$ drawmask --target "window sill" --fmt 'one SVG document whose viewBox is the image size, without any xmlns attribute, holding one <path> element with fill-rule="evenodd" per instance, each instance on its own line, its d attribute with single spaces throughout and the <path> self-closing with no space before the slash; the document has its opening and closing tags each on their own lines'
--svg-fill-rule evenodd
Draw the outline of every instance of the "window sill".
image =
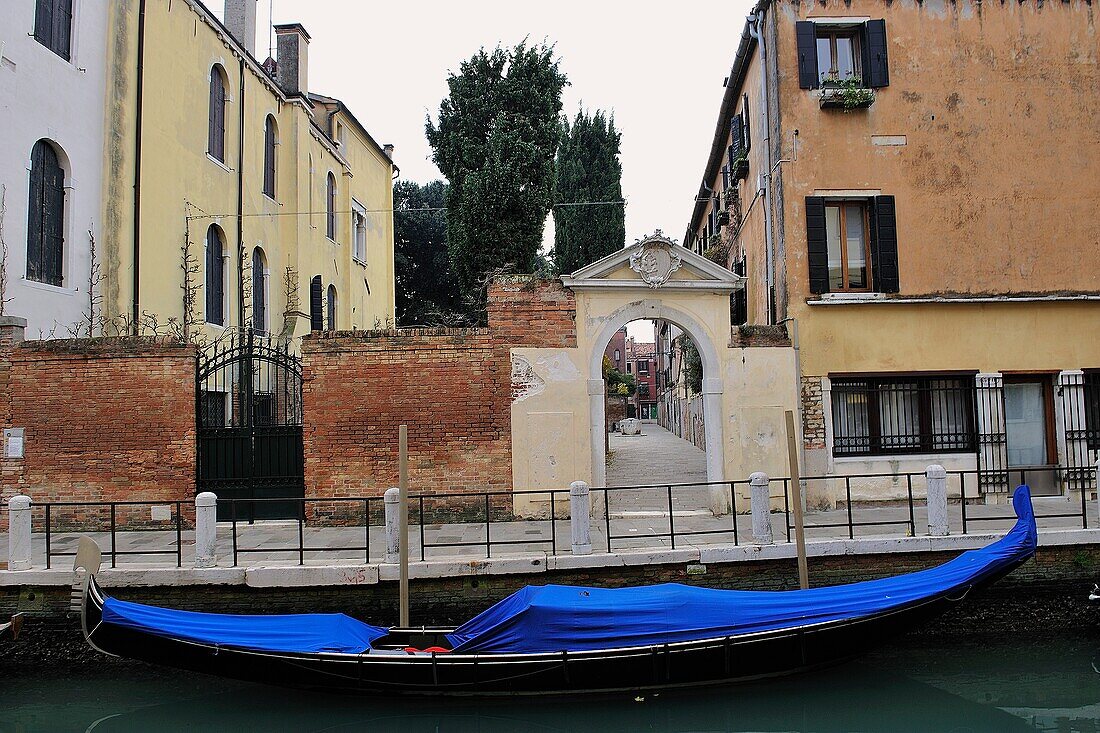
<svg viewBox="0 0 1100 733">
<path fill-rule="evenodd" d="M 884 293 L 874 292 L 834 292 L 821 295 L 821 301 L 838 302 L 860 302 L 884 300 L 886 296 Z"/>
<path fill-rule="evenodd" d="M 332 238 L 326 235 L 326 240 L 331 244 L 336 246 L 340 246 L 340 243 Z"/>
<path fill-rule="evenodd" d="M 837 464 L 874 463 L 895 463 L 905 461 L 910 461 L 926 463 L 937 463 L 944 460 L 955 460 L 967 458 L 973 459 L 976 455 L 976 451 L 953 451 L 938 453 L 922 453 L 882 454 L 859 456 L 846 455 L 842 456 L 832 456 L 832 461 Z"/>
<path fill-rule="evenodd" d="M 1060 302 L 1100 301 L 1100 294 L 1085 293 L 1072 295 L 970 296 L 953 297 L 937 296 L 890 297 L 881 293 L 828 293 L 806 300 L 807 305 L 816 307 L 827 306 L 887 304 L 898 305 L 921 304 L 974 304 Z M 855 295 L 862 296 L 872 295 L 877 297 L 850 297 Z"/>
<path fill-rule="evenodd" d="M 210 161 L 220 168 L 229 173 L 233 173 L 232 169 L 229 168 L 224 162 L 219 160 L 208 152 L 205 154 L 209 161 Z"/>
<path fill-rule="evenodd" d="M 262 193 L 264 198 L 268 202 L 277 206 L 281 206 L 280 202 L 272 196 L 265 192 Z"/>
<path fill-rule="evenodd" d="M 21 280 L 22 284 L 32 288 L 55 294 L 73 296 L 78 292 L 75 288 L 71 288 L 63 286 L 59 286 L 33 280 L 23 277 Z"/>
<path fill-rule="evenodd" d="M 353 257 L 353 262 L 364 268 L 368 267 L 367 266 L 367 262 L 365 260 L 357 258 L 358 257 Z"/>
</svg>

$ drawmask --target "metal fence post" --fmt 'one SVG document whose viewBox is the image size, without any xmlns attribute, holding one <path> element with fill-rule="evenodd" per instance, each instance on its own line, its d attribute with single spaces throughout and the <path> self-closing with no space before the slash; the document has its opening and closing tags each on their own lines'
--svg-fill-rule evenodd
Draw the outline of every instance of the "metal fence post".
<svg viewBox="0 0 1100 733">
<path fill-rule="evenodd" d="M 201 492 L 195 498 L 195 548 L 194 567 L 199 568 L 210 568 L 216 566 L 215 543 L 216 545 L 217 497 L 213 492 Z"/>
<path fill-rule="evenodd" d="M 936 464 L 928 465 L 926 470 L 927 488 L 927 506 L 928 534 L 932 536 L 948 536 L 949 530 L 947 507 L 947 473 L 943 466 Z"/>
<path fill-rule="evenodd" d="M 755 472 L 750 475 L 749 480 L 751 495 L 751 508 L 753 541 L 757 544 L 765 545 L 774 544 L 770 515 L 770 478 L 765 472 Z"/>
<path fill-rule="evenodd" d="M 387 563 L 397 563 L 400 558 L 400 517 L 401 491 L 397 486 L 386 490 L 384 494 L 384 505 L 386 540 L 386 549 L 383 560 Z"/>
<path fill-rule="evenodd" d="M 32 566 L 31 534 L 32 530 L 31 501 L 30 497 L 25 495 L 15 495 L 8 500 L 8 515 L 9 519 L 8 536 L 9 543 L 8 564 L 8 569 L 14 571 L 30 570 Z"/>
<path fill-rule="evenodd" d="M 571 550 L 573 555 L 586 555 L 591 553 L 590 515 L 589 498 L 589 485 L 583 481 L 571 482 L 570 489 Z"/>
<path fill-rule="evenodd" d="M 1100 459 L 1099 457 L 1096 466 L 1094 487 L 1097 493 L 1097 501 L 1098 521 L 1100 521 Z M 1083 487 L 1081 491 L 1087 492 L 1087 487 Z"/>
</svg>

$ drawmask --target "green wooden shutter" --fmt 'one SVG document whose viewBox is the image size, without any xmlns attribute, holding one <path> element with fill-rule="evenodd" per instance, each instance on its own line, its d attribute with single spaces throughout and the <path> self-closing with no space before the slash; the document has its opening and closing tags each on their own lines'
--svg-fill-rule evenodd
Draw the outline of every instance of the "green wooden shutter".
<svg viewBox="0 0 1100 733">
<path fill-rule="evenodd" d="M 805 89 L 818 88 L 818 67 L 816 48 L 816 31 L 815 24 L 810 21 L 798 21 L 796 25 L 796 35 L 798 58 L 798 67 L 799 87 Z"/>
<path fill-rule="evenodd" d="M 897 246 L 896 213 L 894 196 L 876 196 L 873 203 L 871 240 L 872 272 L 872 286 L 876 291 L 886 293 L 899 293 L 899 271 Z"/>
<path fill-rule="evenodd" d="M 879 88 L 889 86 L 888 54 L 885 21 L 881 19 L 867 21 L 865 25 L 864 44 L 865 51 L 864 58 L 864 84 L 871 88 Z"/>
</svg>

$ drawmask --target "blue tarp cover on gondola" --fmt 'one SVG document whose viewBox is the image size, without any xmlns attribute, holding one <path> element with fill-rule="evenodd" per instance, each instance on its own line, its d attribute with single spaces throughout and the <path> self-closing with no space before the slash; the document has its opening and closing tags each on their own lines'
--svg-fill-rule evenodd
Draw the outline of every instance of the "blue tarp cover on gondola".
<svg viewBox="0 0 1100 733">
<path fill-rule="evenodd" d="M 606 589 L 563 586 L 530 586 L 515 593 L 458 628 L 449 638 L 456 652 L 537 653 L 609 649 L 716 638 L 863 617 L 943 595 L 960 596 L 973 585 L 1032 556 L 1036 546 L 1036 529 L 1028 487 L 1019 486 L 1012 499 L 1019 521 L 1004 538 L 984 548 L 967 552 L 939 567 L 895 577 L 839 586 L 793 591 L 729 591 L 670 584 L 636 588 Z"/>
<path fill-rule="evenodd" d="M 248 615 L 215 614 L 166 609 L 108 598 L 104 602 L 102 617 L 104 622 L 130 628 L 160 636 L 258 651 L 311 653 L 324 652 L 359 653 L 370 649 L 371 642 L 387 634 L 387 629 L 372 626 L 342 614 Z"/>
</svg>

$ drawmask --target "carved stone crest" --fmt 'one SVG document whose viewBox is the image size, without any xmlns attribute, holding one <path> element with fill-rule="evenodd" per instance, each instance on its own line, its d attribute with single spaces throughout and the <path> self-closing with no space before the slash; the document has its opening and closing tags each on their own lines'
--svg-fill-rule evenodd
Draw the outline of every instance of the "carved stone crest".
<svg viewBox="0 0 1100 733">
<path fill-rule="evenodd" d="M 681 267 L 682 259 L 677 250 L 678 246 L 663 236 L 659 230 L 656 234 L 639 241 L 633 247 L 629 261 L 631 269 L 638 273 L 643 282 L 652 288 L 657 288 L 667 282 L 673 273 Z"/>
</svg>

